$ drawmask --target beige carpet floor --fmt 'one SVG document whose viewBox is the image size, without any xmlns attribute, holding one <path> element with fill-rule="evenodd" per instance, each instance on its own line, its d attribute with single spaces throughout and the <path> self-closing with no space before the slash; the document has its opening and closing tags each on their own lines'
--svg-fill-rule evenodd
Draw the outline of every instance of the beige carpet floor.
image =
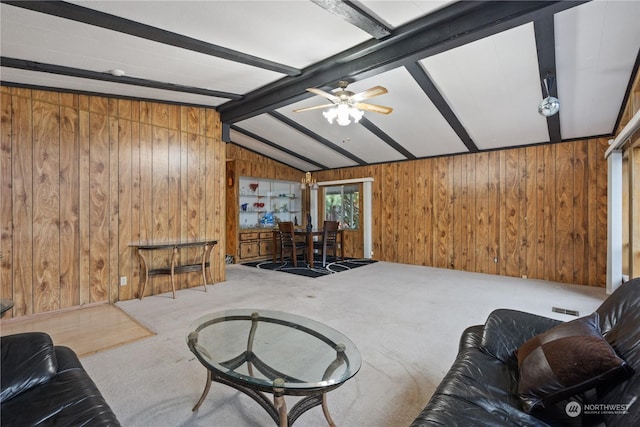
<svg viewBox="0 0 640 427">
<path fill-rule="evenodd" d="M 573 316 L 552 313 L 552 306 L 578 310 L 582 316 L 591 313 L 606 296 L 604 289 L 380 262 L 347 272 L 314 279 L 237 265 L 227 266 L 227 281 L 209 286 L 206 294 L 201 287 L 179 291 L 175 300 L 166 294 L 118 303 L 121 308 L 158 335 L 85 357 L 81 360 L 124 426 L 218 426 L 222 427 L 273 426 L 273 422 L 257 403 L 232 388 L 215 383 L 198 412 L 190 411 L 204 388 L 206 370 L 187 348 L 185 337 L 190 323 L 198 317 L 210 312 L 234 308 L 259 308 L 286 311 L 322 322 L 344 333 L 359 347 L 363 362 L 360 372 L 341 387 L 328 394 L 329 409 L 337 425 L 344 427 L 389 427 L 408 426 L 424 406 L 455 358 L 460 333 L 468 326 L 483 323 L 489 313 L 496 308 L 512 308 L 570 321 Z M 312 427 L 328 425 L 319 406 L 300 416 L 295 425 Z M 290 408 L 297 398 L 286 398 Z"/>
</svg>

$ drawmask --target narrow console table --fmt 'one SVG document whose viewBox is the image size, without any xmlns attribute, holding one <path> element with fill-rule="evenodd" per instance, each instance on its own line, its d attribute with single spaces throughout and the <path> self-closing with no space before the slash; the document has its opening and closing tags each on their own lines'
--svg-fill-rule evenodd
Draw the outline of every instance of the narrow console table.
<svg viewBox="0 0 640 427">
<path fill-rule="evenodd" d="M 130 246 L 136 248 L 138 254 L 145 270 L 145 278 L 139 299 L 143 298 L 147 283 L 150 276 L 159 275 L 171 275 L 171 282 L 174 300 L 176 295 L 175 281 L 174 276 L 180 273 L 201 271 L 202 273 L 204 290 L 206 291 L 207 280 L 205 271 L 209 269 L 210 282 L 213 283 L 210 270 L 210 263 L 209 258 L 212 248 L 217 244 L 217 240 L 207 240 L 207 241 L 159 243 L 149 243 L 131 244 Z M 149 264 L 142 251 L 153 251 L 156 250 L 172 250 L 170 266 L 150 269 Z M 177 265 L 177 258 L 180 248 L 202 247 L 202 255 L 201 262 L 196 264 L 191 264 Z"/>
</svg>

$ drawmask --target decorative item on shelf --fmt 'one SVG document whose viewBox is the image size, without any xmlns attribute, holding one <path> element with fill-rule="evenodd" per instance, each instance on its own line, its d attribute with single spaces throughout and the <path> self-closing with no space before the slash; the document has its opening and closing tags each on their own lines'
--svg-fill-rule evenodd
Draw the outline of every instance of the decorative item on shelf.
<svg viewBox="0 0 640 427">
<path fill-rule="evenodd" d="M 246 212 L 248 207 L 248 203 L 245 203 L 241 205 L 241 207 L 242 211 Z"/>
<path fill-rule="evenodd" d="M 294 226 L 298 226 L 298 221 L 297 216 L 294 216 Z"/>
<path fill-rule="evenodd" d="M 560 103 L 557 97 L 551 96 L 551 91 L 553 87 L 555 79 L 551 74 L 547 74 L 543 81 L 543 85 L 546 91 L 547 97 L 543 99 L 540 103 L 538 107 L 538 113 L 545 117 L 550 117 L 554 115 L 559 111 L 560 107 Z"/>
<path fill-rule="evenodd" d="M 275 220 L 274 216 L 272 212 L 266 212 L 262 217 L 260 220 L 260 225 L 263 227 L 267 227 L 272 226 L 275 224 Z"/>
<path fill-rule="evenodd" d="M 311 232 L 313 228 L 312 223 L 312 218 L 310 213 L 307 213 L 307 221 L 306 230 L 309 232 Z"/>
<path fill-rule="evenodd" d="M 249 187 L 252 192 L 255 192 L 259 186 L 259 184 L 257 183 L 253 183 L 249 184 Z"/>
<path fill-rule="evenodd" d="M 315 178 L 312 178 L 312 177 L 310 172 L 306 172 L 305 176 L 306 177 L 301 180 L 300 189 L 303 190 L 307 188 L 308 187 L 311 189 L 316 190 L 318 189 L 318 185 Z"/>
</svg>

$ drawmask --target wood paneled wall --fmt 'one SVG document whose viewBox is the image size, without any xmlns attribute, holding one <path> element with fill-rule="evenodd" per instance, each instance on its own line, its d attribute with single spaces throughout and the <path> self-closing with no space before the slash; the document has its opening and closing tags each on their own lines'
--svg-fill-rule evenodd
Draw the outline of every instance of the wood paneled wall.
<svg viewBox="0 0 640 427">
<path fill-rule="evenodd" d="M 298 181 L 305 175 L 300 171 L 234 144 L 227 144 L 226 152 L 227 160 L 227 180 L 232 179 L 233 185 L 227 185 L 226 198 L 227 211 L 226 228 L 227 232 L 226 249 L 226 254 L 236 254 L 238 246 L 238 237 L 239 225 L 238 218 L 239 214 L 238 199 L 239 195 L 238 186 L 238 177 L 244 176 L 279 180 Z"/>
<path fill-rule="evenodd" d="M 305 176 L 303 172 L 261 155 L 233 144 L 227 144 L 226 152 L 227 160 L 235 162 L 238 176 L 246 176 L 280 180 L 298 181 Z"/>
<path fill-rule="evenodd" d="M 373 177 L 373 236 L 374 258 L 379 260 L 518 277 L 526 276 L 531 278 L 604 287 L 606 282 L 607 165 L 603 156 L 608 145 L 606 138 L 455 156 L 341 169 L 314 173 L 318 181 L 369 177 Z"/>
<path fill-rule="evenodd" d="M 218 113 L 210 109 L 27 89 L 3 87 L 1 91 L 0 209 L 1 233 L 0 296 L 14 300 L 13 317 L 22 316 L 99 302 L 131 299 L 138 296 L 142 277 L 139 261 L 129 243 L 143 241 L 217 239 L 219 243 L 212 252 L 212 272 L 215 281 L 224 281 L 225 211 L 224 191 L 225 171 L 225 147 L 221 139 L 221 126 Z M 147 295 L 171 290 L 168 276 L 151 277 Z M 177 275 L 179 288 L 200 286 L 201 274 Z M 158 253 L 153 258 L 154 265 L 169 264 L 169 253 Z M 180 257 L 197 259 L 198 253 L 183 252 Z M 127 286 L 119 286 L 119 277 L 127 277 Z"/>
</svg>

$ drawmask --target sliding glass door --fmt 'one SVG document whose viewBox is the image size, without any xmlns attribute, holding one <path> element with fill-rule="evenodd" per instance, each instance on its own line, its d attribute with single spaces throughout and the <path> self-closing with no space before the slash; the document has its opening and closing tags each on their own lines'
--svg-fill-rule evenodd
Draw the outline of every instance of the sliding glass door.
<svg viewBox="0 0 640 427">
<path fill-rule="evenodd" d="M 339 221 L 340 227 L 344 229 L 357 230 L 361 228 L 360 217 L 360 211 L 361 195 L 360 184 L 351 184 L 347 185 L 328 186 L 323 187 L 323 192 L 324 220 Z"/>
</svg>

